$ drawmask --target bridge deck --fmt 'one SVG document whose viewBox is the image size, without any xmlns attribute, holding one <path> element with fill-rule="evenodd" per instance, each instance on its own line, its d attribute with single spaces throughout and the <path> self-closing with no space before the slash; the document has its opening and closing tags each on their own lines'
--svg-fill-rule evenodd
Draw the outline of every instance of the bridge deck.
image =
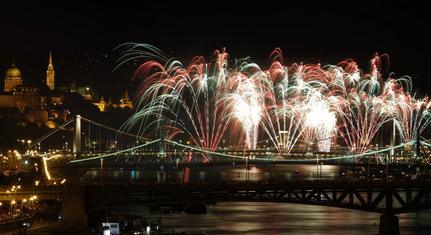
<svg viewBox="0 0 431 235">
<path fill-rule="evenodd" d="M 203 202 L 242 201 L 261 201 L 295 203 L 309 204 L 327 206 L 347 208 L 381 213 L 394 214 L 427 209 L 431 209 L 431 181 L 368 182 L 323 181 L 285 182 L 272 183 L 254 182 L 207 184 L 193 184 L 187 185 L 173 184 L 151 185 L 94 185 L 85 187 L 88 208 L 102 208 L 117 205 L 147 203 L 166 203 L 199 201 Z"/>
<path fill-rule="evenodd" d="M 41 187 L 33 190 L 23 189 L 22 191 L 12 192 L 6 192 L 6 190 L 1 190 L 0 193 L 0 201 L 13 201 L 11 200 L 21 201 L 25 199 L 28 200 L 33 196 L 37 196 L 37 200 L 55 200 L 62 199 L 63 193 L 61 189 L 56 187 L 55 188 L 45 187 Z"/>
</svg>

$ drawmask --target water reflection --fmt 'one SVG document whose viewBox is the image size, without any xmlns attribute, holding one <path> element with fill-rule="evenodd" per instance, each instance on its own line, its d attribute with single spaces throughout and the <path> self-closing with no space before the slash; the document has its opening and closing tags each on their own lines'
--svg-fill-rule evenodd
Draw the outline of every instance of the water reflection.
<svg viewBox="0 0 431 235">
<path fill-rule="evenodd" d="M 174 230 L 178 232 L 184 231 L 190 234 L 200 234 L 204 231 L 208 234 L 331 234 L 347 234 L 351 235 L 368 234 L 377 234 L 380 214 L 345 209 L 317 206 L 281 203 L 245 202 L 239 203 L 221 203 L 209 207 L 206 215 L 191 215 L 183 213 L 177 214 L 163 215 L 163 229 L 168 232 Z M 117 169 L 103 169 L 103 178 L 100 169 L 94 169 L 87 171 L 82 178 L 83 183 L 92 183 L 105 180 L 111 183 L 155 183 L 178 182 L 186 183 L 232 181 L 284 181 L 326 179 L 336 179 L 339 175 L 340 167 L 332 165 L 323 165 L 319 168 L 315 165 L 307 165 L 303 164 L 289 165 L 252 165 L 249 170 L 237 165 L 187 167 L 179 169 L 175 167 L 143 167 L 135 170 Z M 414 235 L 429 234 L 431 227 L 431 212 L 399 214 L 401 234 Z M 138 210 L 138 207 L 132 207 L 129 212 Z"/>
<path fill-rule="evenodd" d="M 136 178 L 136 171 L 135 170 L 131 170 L 130 172 L 131 180 L 137 179 Z M 117 175 L 115 173 L 114 171 L 114 175 Z M 118 178 L 118 173 L 117 176 Z"/>
<path fill-rule="evenodd" d="M 157 171 L 157 183 L 165 183 L 166 181 L 166 173 L 163 171 Z"/>
<path fill-rule="evenodd" d="M 144 168 L 134 170 L 116 169 L 111 169 L 107 168 L 103 169 L 103 178 L 102 180 L 100 169 L 93 169 L 86 172 L 82 178 L 83 183 L 97 182 L 103 180 L 120 183 L 127 183 L 131 181 L 135 183 L 158 183 L 173 182 L 192 183 L 205 181 L 206 182 L 231 181 L 272 181 L 299 180 L 334 179 L 338 176 L 339 167 L 331 165 L 322 165 L 320 172 L 315 165 L 297 164 L 295 165 L 252 165 L 248 170 L 243 166 L 236 165 L 188 167 L 181 169 L 165 167 L 161 167 L 156 169 L 152 168 Z"/>
<path fill-rule="evenodd" d="M 175 214 L 167 215 L 163 215 L 163 230 L 168 231 L 187 232 L 191 234 L 200 234 L 204 231 L 208 234 L 319 234 L 326 235 L 330 234 L 341 235 L 350 234 L 348 235 L 378 234 L 379 214 L 352 210 L 319 206 L 276 203 L 244 202 L 242 203 L 220 203 L 214 206 L 208 208 L 207 214 L 203 215 Z M 412 213 L 399 215 L 401 234 L 412 234 L 423 235 L 427 234 L 431 226 L 429 222 L 431 218 L 431 212 L 424 212 L 420 213 Z"/>
</svg>

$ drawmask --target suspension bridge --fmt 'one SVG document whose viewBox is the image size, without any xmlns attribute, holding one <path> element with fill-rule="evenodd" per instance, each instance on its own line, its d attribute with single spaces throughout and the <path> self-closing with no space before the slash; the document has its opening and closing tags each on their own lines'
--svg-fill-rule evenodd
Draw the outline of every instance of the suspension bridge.
<svg viewBox="0 0 431 235">
<path fill-rule="evenodd" d="M 268 182 L 264 183 L 254 182 L 219 183 L 215 184 L 210 183 L 198 184 L 193 183 L 148 185 L 144 184 L 132 185 L 128 183 L 108 182 L 88 184 L 74 192 L 73 204 L 77 209 L 79 205 L 86 205 L 86 209 L 80 209 L 80 213 L 103 209 L 119 204 L 162 203 L 206 203 L 210 201 L 263 201 L 295 203 L 347 208 L 381 213 L 381 234 L 388 230 L 391 235 L 394 227 L 398 231 L 398 218 L 393 214 L 422 210 L 431 208 L 431 181 L 408 181 L 356 182 L 334 181 L 324 181 Z M 352 154 L 344 147 L 336 147 L 329 153 L 308 153 L 299 147 L 288 153 L 279 154 L 275 148 L 263 145 L 255 150 L 246 150 L 230 146 L 221 146 L 215 150 L 204 149 L 185 141 L 177 141 L 161 136 L 151 139 L 103 124 L 78 115 L 32 143 L 28 148 L 36 151 L 35 157 L 42 157 L 46 176 L 50 179 L 48 165 L 56 167 L 55 161 L 62 162 L 69 166 L 75 166 L 72 173 L 77 175 L 76 168 L 97 164 L 111 163 L 110 167 L 122 167 L 126 161 L 141 165 L 164 162 L 172 163 L 200 161 L 195 156 L 203 155 L 210 157 L 212 161 L 270 163 L 303 163 L 318 164 L 323 161 L 328 165 L 332 162 L 347 161 L 353 162 L 362 159 L 374 158 L 387 162 L 391 159 L 402 159 L 398 162 L 415 160 L 419 162 L 431 146 L 429 141 L 418 138 L 414 141 L 386 147 L 373 148 L 364 153 Z"/>
<path fill-rule="evenodd" d="M 358 154 L 353 154 L 346 147 L 334 146 L 330 152 L 311 152 L 301 146 L 296 147 L 290 153 L 280 153 L 273 147 L 263 144 L 254 150 L 249 150 L 239 147 L 223 145 L 214 150 L 205 149 L 186 141 L 169 139 L 161 135 L 153 139 L 108 126 L 84 117 L 77 115 L 38 139 L 29 146 L 29 150 L 33 150 L 48 159 L 60 155 L 68 159 L 70 164 L 76 164 L 84 162 L 89 162 L 99 159 L 129 160 L 133 159 L 139 163 L 142 159 L 146 162 L 157 161 L 161 159 L 165 161 L 184 161 L 188 162 L 201 161 L 194 158 L 204 155 L 211 156 L 212 161 L 247 161 L 281 163 L 308 163 L 323 161 L 328 163 L 341 160 L 346 161 L 368 157 L 372 157 L 381 162 L 390 161 L 390 157 L 398 156 L 398 162 L 416 160 L 420 160 L 421 153 L 427 154 L 431 144 L 428 140 L 419 139 L 406 143 L 393 144 L 389 146 L 371 147 L 369 151 Z"/>
</svg>

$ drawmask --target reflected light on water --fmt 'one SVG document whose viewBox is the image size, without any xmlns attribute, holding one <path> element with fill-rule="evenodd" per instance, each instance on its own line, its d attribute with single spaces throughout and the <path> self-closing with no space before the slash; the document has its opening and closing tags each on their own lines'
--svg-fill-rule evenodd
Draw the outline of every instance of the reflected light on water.
<svg viewBox="0 0 431 235">
<path fill-rule="evenodd" d="M 200 234 L 204 231 L 208 234 L 249 234 L 253 235 L 262 234 L 289 234 L 298 235 L 302 234 L 329 235 L 343 235 L 347 234 L 352 235 L 377 234 L 379 227 L 379 214 L 346 209 L 308 205 L 276 203 L 250 202 L 230 203 L 218 203 L 217 205 L 209 207 L 205 215 L 174 214 L 168 215 L 164 215 L 162 219 L 165 231 L 189 232 L 187 234 Z M 399 215 L 401 234 L 416 235 L 426 235 L 431 227 L 428 221 L 431 221 L 431 212 L 424 212 L 420 213 L 412 213 Z"/>
<path fill-rule="evenodd" d="M 175 180 L 187 178 L 190 183 L 206 181 L 208 182 L 227 181 L 269 181 L 274 180 L 278 181 L 283 180 L 313 180 L 317 179 L 317 169 L 316 165 L 297 164 L 289 165 L 250 165 L 248 172 L 244 165 L 230 165 L 205 167 L 192 167 L 185 171 L 183 169 L 177 170 L 166 167 L 164 170 L 146 168 L 135 170 L 113 169 L 108 168 L 103 170 L 103 178 L 101 176 L 100 169 L 96 168 L 87 171 L 82 178 L 83 183 L 88 182 L 92 182 L 103 179 L 117 182 L 128 182 L 132 180 L 136 183 L 162 183 L 171 180 Z M 320 176 L 321 179 L 333 179 L 337 177 L 339 167 L 335 165 L 321 165 Z M 187 172 L 187 176 L 184 178 L 184 172 Z"/>
</svg>

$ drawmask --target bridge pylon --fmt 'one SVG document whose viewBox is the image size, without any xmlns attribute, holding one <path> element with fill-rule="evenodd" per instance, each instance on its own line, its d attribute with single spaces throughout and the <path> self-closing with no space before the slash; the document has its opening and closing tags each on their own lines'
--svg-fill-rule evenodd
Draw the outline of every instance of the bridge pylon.
<svg viewBox="0 0 431 235">
<path fill-rule="evenodd" d="M 392 214 L 384 214 L 380 216 L 379 235 L 400 235 L 399 225 L 399 221 L 398 217 Z"/>
<path fill-rule="evenodd" d="M 164 130 L 159 126 L 158 129 L 158 137 L 160 140 L 158 144 L 159 150 L 158 156 L 163 157 L 166 155 L 166 144 L 165 139 L 167 135 L 166 131 Z"/>
<path fill-rule="evenodd" d="M 396 143 L 396 124 L 395 120 L 391 121 L 393 122 L 392 132 L 390 140 L 390 145 L 392 148 L 390 151 L 390 156 L 393 157 L 394 157 L 395 153 L 395 149 L 392 147 L 395 147 Z"/>
<path fill-rule="evenodd" d="M 78 156 L 81 152 L 81 117 L 80 115 L 76 115 L 75 120 L 75 124 L 73 140 L 73 152 L 74 156 Z"/>
<path fill-rule="evenodd" d="M 166 154 L 165 149 L 166 151 L 165 145 L 165 143 L 166 145 L 165 140 L 164 137 L 160 138 L 159 145 L 159 156 L 164 157 Z"/>
<path fill-rule="evenodd" d="M 416 134 L 416 138 L 414 142 L 414 150 L 413 157 L 415 158 L 419 158 L 420 156 L 420 138 L 419 127 Z"/>
</svg>

